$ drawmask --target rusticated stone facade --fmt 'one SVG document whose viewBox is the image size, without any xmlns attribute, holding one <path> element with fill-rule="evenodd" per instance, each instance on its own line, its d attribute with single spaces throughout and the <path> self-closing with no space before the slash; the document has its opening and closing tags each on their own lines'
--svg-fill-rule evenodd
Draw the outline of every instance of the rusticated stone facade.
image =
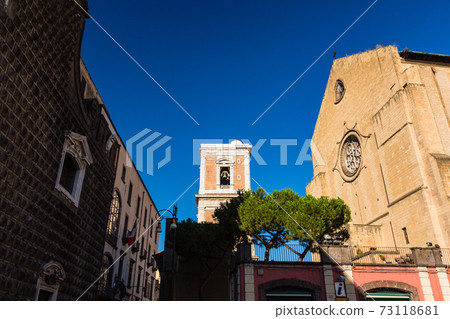
<svg viewBox="0 0 450 319">
<path fill-rule="evenodd" d="M 0 0 L 0 265 L 0 300 L 29 300 L 40 299 L 75 300 L 96 280 L 100 273 L 111 194 L 114 184 L 117 145 L 107 145 L 112 134 L 105 119 L 101 114 L 101 105 L 82 98 L 79 69 L 81 42 L 86 15 L 73 1 L 47 0 Z M 82 299 L 95 299 L 95 286 L 84 295 Z M 77 0 L 87 9 L 87 1 Z M 73 156 L 72 163 L 65 164 Z"/>
<path fill-rule="evenodd" d="M 307 187 L 307 193 L 317 196 L 341 197 L 350 207 L 352 212 L 351 240 L 353 244 L 368 246 L 410 246 L 424 247 L 427 243 L 450 247 L 450 187 L 450 56 L 406 51 L 399 53 L 396 47 L 388 46 L 338 59 L 333 63 L 313 136 L 312 151 L 314 167 L 314 177 Z"/>
</svg>

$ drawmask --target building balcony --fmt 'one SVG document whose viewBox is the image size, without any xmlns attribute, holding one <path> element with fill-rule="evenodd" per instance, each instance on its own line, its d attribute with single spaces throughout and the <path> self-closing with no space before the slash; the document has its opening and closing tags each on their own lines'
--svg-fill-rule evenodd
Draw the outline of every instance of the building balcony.
<svg viewBox="0 0 450 319">
<path fill-rule="evenodd" d="M 142 250 L 140 253 L 140 260 L 145 260 L 147 256 L 147 252 L 146 250 Z"/>
<path fill-rule="evenodd" d="M 111 234 L 107 233 L 106 237 L 106 241 L 113 247 L 116 247 L 118 238 L 116 234 Z"/>
<path fill-rule="evenodd" d="M 380 247 L 358 246 L 330 245 L 324 245 L 317 249 L 308 252 L 302 261 L 299 261 L 299 256 L 305 248 L 305 245 L 295 244 L 288 244 L 289 248 L 283 246 L 269 251 L 269 262 L 291 262 L 337 264 L 365 265 L 408 266 L 441 267 L 450 267 L 450 248 L 423 247 Z M 265 248 L 262 246 L 254 246 L 254 255 L 250 258 L 255 262 L 264 262 Z"/>
<path fill-rule="evenodd" d="M 156 271 L 157 269 L 156 263 L 153 257 L 151 257 L 151 258 L 147 260 L 147 267 L 151 267 L 153 271 Z"/>
<path fill-rule="evenodd" d="M 134 253 L 138 252 L 140 248 L 140 244 L 139 242 L 135 242 L 132 247 L 131 249 L 133 254 Z"/>
</svg>

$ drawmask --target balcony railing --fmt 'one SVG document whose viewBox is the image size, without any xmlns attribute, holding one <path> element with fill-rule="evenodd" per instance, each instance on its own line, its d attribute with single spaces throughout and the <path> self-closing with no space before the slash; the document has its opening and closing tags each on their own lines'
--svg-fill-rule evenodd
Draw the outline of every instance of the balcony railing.
<svg viewBox="0 0 450 319">
<path fill-rule="evenodd" d="M 349 247 L 351 250 L 351 259 L 353 263 L 358 264 L 384 264 L 407 265 L 415 265 L 416 262 L 413 256 L 413 251 L 409 248 L 381 247 Z"/>
<path fill-rule="evenodd" d="M 294 244 L 287 244 L 292 250 L 290 249 L 284 246 L 277 248 L 269 250 L 269 261 L 295 262 L 299 261 L 300 254 L 305 250 L 306 245 Z M 308 251 L 302 261 L 304 262 L 319 262 L 321 261 L 319 252 L 314 252 Z M 264 261 L 265 255 L 265 246 L 255 246 L 255 253 L 254 260 L 260 261 Z M 298 252 L 296 253 L 291 250 Z"/>
<path fill-rule="evenodd" d="M 445 266 L 450 267 L 450 248 L 440 248 L 441 252 L 441 256 L 442 262 Z"/>
<path fill-rule="evenodd" d="M 140 258 L 141 260 L 145 260 L 147 256 L 147 252 L 146 250 L 142 250 L 140 253 Z"/>
<path fill-rule="evenodd" d="M 137 243 L 134 243 L 131 249 L 133 254 L 134 253 L 135 253 L 139 251 L 140 247 L 140 243 L 139 242 L 135 242 Z"/>
<path fill-rule="evenodd" d="M 295 244 L 291 243 L 287 245 L 292 249 L 283 246 L 269 251 L 269 262 L 317 262 L 347 264 L 362 265 L 386 265 L 413 266 L 450 267 L 450 248 L 422 247 L 386 247 L 346 246 L 342 245 L 330 246 L 322 246 L 320 251 L 308 251 L 302 261 L 299 260 L 299 256 L 305 248 L 305 245 Z M 264 261 L 265 251 L 265 246 L 255 246 L 253 260 L 256 261 Z"/>
<path fill-rule="evenodd" d="M 156 269 L 156 265 L 155 261 L 153 257 L 149 257 L 147 260 L 147 267 L 152 267 L 153 271 L 154 270 Z"/>
<path fill-rule="evenodd" d="M 114 247 L 117 245 L 117 239 L 118 241 L 117 234 L 111 233 L 107 233 L 106 238 L 107 242 Z"/>
</svg>

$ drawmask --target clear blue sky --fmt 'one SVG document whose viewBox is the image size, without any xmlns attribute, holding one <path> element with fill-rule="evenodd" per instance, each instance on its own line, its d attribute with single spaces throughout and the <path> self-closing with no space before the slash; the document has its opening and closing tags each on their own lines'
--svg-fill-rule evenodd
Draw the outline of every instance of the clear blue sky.
<svg viewBox="0 0 450 319">
<path fill-rule="evenodd" d="M 450 36 L 449 1 L 379 0 L 291 89 L 255 125 L 251 125 L 256 119 L 329 45 L 335 41 L 374 0 L 348 1 L 308 1 L 288 0 L 256 1 L 252 0 L 204 1 L 163 0 L 159 1 L 142 1 L 94 0 L 89 3 L 91 15 L 201 124 L 197 126 L 110 38 L 91 21 L 87 19 L 82 48 L 82 56 L 122 138 L 126 140 L 146 127 L 171 137 L 172 161 L 150 176 L 143 172 L 142 176 L 159 210 L 168 207 L 199 175 L 198 166 L 193 166 L 193 139 L 248 139 L 254 144 L 259 139 L 285 138 L 298 140 L 299 145 L 288 147 L 288 165 L 281 166 L 279 147 L 265 143 L 260 151 L 268 166 L 259 166 L 252 160 L 251 175 L 268 190 L 291 188 L 303 196 L 307 183 L 312 179 L 312 164 L 308 162 L 301 166 L 294 165 L 304 140 L 311 138 L 332 63 L 334 50 L 340 57 L 375 48 L 377 44 L 384 45 L 396 44 L 401 50 L 407 47 L 411 50 L 446 54 L 450 54 Z M 198 182 L 178 201 L 179 219 L 196 218 L 196 208 L 194 196 L 198 190 Z M 154 154 L 159 159 L 164 158 L 164 147 Z"/>
</svg>

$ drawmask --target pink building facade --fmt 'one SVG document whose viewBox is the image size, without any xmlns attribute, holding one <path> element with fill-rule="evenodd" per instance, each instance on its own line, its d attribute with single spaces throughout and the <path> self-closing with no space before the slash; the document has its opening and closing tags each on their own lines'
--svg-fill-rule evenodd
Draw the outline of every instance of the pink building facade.
<svg viewBox="0 0 450 319">
<path fill-rule="evenodd" d="M 355 255 L 355 249 L 347 246 L 325 247 L 329 255 L 321 251 L 314 260 L 321 260 L 312 262 L 278 261 L 260 261 L 245 257 L 237 260 L 234 267 L 230 273 L 230 299 L 244 301 L 282 300 L 287 301 L 303 300 L 326 301 L 392 300 L 431 301 L 450 301 L 450 277 L 449 262 L 446 249 L 436 248 L 418 248 L 418 253 L 411 249 L 405 253 L 402 249 L 378 248 L 373 248 L 367 252 L 360 252 L 360 256 Z M 405 260 L 406 254 L 411 258 Z M 378 260 L 379 256 L 383 256 L 382 260 Z M 399 257 L 403 253 L 405 258 Z"/>
</svg>

